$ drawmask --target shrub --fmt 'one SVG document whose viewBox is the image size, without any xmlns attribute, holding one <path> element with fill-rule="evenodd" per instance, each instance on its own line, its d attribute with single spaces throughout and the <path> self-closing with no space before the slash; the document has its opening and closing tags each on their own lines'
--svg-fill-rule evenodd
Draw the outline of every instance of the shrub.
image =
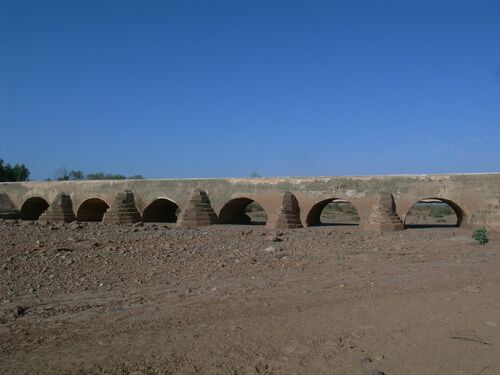
<svg viewBox="0 0 500 375">
<path fill-rule="evenodd" d="M 443 218 L 444 216 L 443 210 L 442 207 L 438 207 L 434 206 L 431 208 L 430 215 L 431 217 L 436 218 Z"/>
<path fill-rule="evenodd" d="M 489 242 L 489 239 L 487 235 L 487 230 L 483 228 L 478 229 L 474 230 L 472 237 L 474 240 L 478 241 L 480 245 L 484 245 Z"/>
</svg>

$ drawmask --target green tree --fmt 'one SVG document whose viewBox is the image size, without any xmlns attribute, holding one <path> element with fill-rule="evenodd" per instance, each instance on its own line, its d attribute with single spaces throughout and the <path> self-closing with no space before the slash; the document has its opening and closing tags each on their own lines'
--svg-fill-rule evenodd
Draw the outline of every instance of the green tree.
<svg viewBox="0 0 500 375">
<path fill-rule="evenodd" d="M 0 182 L 3 182 L 8 181 L 7 176 L 8 176 L 8 172 L 7 171 L 6 166 L 4 166 L 4 162 L 1 158 L 0 160 Z"/>
<path fill-rule="evenodd" d="M 23 181 L 27 181 L 30 173 L 28 168 L 23 164 L 15 164 L 13 167 L 9 164 L 4 164 L 4 160 L 0 159 L 0 182 Z"/>
<path fill-rule="evenodd" d="M 85 176 L 83 172 L 84 171 L 78 170 L 72 170 L 69 172 L 69 176 L 70 180 L 82 180 L 86 177 Z"/>
<path fill-rule="evenodd" d="M 141 179 L 145 178 L 141 175 L 135 175 L 128 177 L 118 174 L 113 174 L 101 172 L 90 173 L 86 174 L 81 170 L 72 170 L 68 171 L 65 167 L 60 167 L 55 173 L 56 179 L 60 181 L 65 181 L 72 180 L 70 181 L 81 180 L 98 180 L 121 179 Z"/>
<path fill-rule="evenodd" d="M 83 180 L 85 177 L 83 171 L 79 170 L 75 170 L 67 171 L 66 167 L 62 167 L 56 171 L 56 179 L 60 181 L 75 180 Z"/>
<path fill-rule="evenodd" d="M 86 179 L 89 180 L 100 180 L 119 179 L 126 179 L 126 177 L 122 175 L 118 174 L 111 174 L 100 172 L 96 172 L 98 173 L 91 173 L 86 175 Z"/>
<path fill-rule="evenodd" d="M 67 170 L 66 167 L 62 167 L 55 171 L 55 176 L 56 180 L 61 181 L 69 180 L 69 175 Z"/>
</svg>

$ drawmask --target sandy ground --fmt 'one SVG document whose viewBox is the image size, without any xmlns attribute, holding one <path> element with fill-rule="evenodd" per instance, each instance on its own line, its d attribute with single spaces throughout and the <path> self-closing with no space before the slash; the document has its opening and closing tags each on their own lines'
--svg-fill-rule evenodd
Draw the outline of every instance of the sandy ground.
<svg viewBox="0 0 500 375">
<path fill-rule="evenodd" d="M 471 239 L 471 231 L 454 228 L 417 229 L 381 234 L 359 232 L 357 227 L 318 227 L 276 233 L 259 226 L 217 226 L 188 230 L 165 225 L 119 226 L 96 224 L 41 225 L 0 222 L 0 373 L 7 374 L 379 374 L 500 375 L 500 233 L 490 233 L 491 243 L 481 247 Z"/>
</svg>

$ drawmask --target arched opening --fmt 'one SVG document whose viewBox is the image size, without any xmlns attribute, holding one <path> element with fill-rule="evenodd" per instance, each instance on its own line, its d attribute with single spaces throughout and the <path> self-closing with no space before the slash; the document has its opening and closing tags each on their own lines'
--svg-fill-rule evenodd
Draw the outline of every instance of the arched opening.
<svg viewBox="0 0 500 375">
<path fill-rule="evenodd" d="M 359 225 L 360 221 L 359 213 L 353 204 L 345 200 L 333 198 L 329 198 L 316 203 L 311 209 L 306 219 L 307 226 L 334 225 L 343 225 L 347 226 L 352 225 Z"/>
<path fill-rule="evenodd" d="M 109 209 L 109 205 L 104 201 L 100 199 L 96 198 L 93 198 L 85 200 L 78 209 L 77 214 L 77 221 L 90 222 L 98 222 L 102 221 L 105 212 Z"/>
<path fill-rule="evenodd" d="M 144 211 L 142 217 L 142 222 L 156 222 L 175 223 L 179 214 L 180 210 L 177 204 L 168 199 L 164 198 L 158 198 L 149 204 Z"/>
<path fill-rule="evenodd" d="M 463 217 L 463 211 L 458 205 L 451 201 L 439 198 L 427 198 L 419 201 L 412 206 L 405 216 L 405 226 L 408 228 L 421 228 L 444 227 L 460 227 Z"/>
<path fill-rule="evenodd" d="M 49 205 L 45 200 L 39 197 L 32 197 L 25 201 L 21 208 L 20 213 L 20 218 L 23 220 L 38 220 L 42 213 L 46 211 Z"/>
<path fill-rule="evenodd" d="M 249 198 L 237 198 L 230 201 L 221 209 L 219 217 L 219 223 L 224 224 L 233 224 L 256 225 L 265 225 L 267 221 L 267 214 L 260 204 Z"/>
</svg>

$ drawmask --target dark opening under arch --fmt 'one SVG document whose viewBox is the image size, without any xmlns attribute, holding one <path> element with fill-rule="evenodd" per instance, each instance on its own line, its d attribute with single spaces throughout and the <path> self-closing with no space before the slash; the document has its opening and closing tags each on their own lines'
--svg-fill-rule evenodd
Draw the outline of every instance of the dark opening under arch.
<svg viewBox="0 0 500 375">
<path fill-rule="evenodd" d="M 224 224 L 234 224 L 257 225 L 265 225 L 267 221 L 267 214 L 260 204 L 253 200 L 248 198 L 237 198 L 230 201 L 221 209 L 219 217 L 219 223 Z"/>
<path fill-rule="evenodd" d="M 79 207 L 77 213 L 77 221 L 99 222 L 102 221 L 105 212 L 109 209 L 109 205 L 101 199 L 97 198 L 92 198 L 84 201 Z"/>
<path fill-rule="evenodd" d="M 457 204 L 449 200 L 438 198 L 426 198 L 415 203 L 408 211 L 405 217 L 405 226 L 408 228 L 424 228 L 455 227 L 459 227 L 461 224 L 464 216 L 463 211 Z"/>
<path fill-rule="evenodd" d="M 38 220 L 42 213 L 46 211 L 49 205 L 43 198 L 37 197 L 32 197 L 25 201 L 21 208 L 20 213 L 20 218 L 23 220 Z"/>
<path fill-rule="evenodd" d="M 316 203 L 311 209 L 306 219 L 307 226 L 334 225 L 359 225 L 360 219 L 358 211 L 353 204 L 345 200 L 333 198 L 329 198 Z"/>
<path fill-rule="evenodd" d="M 170 200 L 165 198 L 158 198 L 149 204 L 144 211 L 142 217 L 142 222 L 158 222 L 175 223 L 177 220 L 178 214 L 180 210 L 177 204 Z"/>
</svg>

